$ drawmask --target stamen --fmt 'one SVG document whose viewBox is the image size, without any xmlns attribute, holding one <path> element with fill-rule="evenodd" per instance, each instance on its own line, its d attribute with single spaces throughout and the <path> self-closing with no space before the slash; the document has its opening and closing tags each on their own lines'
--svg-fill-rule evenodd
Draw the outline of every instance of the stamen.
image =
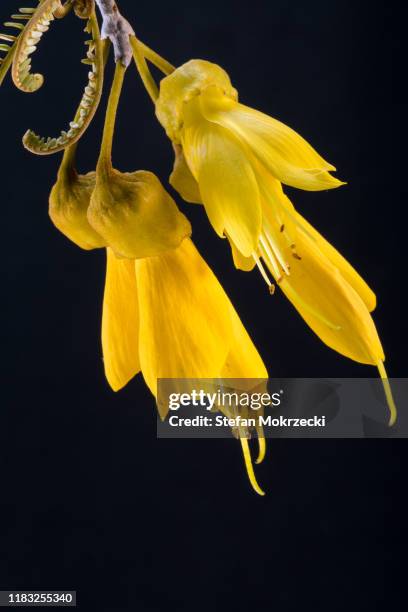
<svg viewBox="0 0 408 612">
<path fill-rule="evenodd" d="M 292 213 L 292 211 L 285 207 L 285 213 L 289 216 L 291 221 L 293 222 L 295 226 L 305 233 L 315 244 L 316 242 L 316 238 L 312 235 L 301 221 L 297 218 L 295 214 Z"/>
<path fill-rule="evenodd" d="M 258 424 L 257 423 L 256 428 L 257 434 L 259 447 L 258 456 L 255 462 L 257 464 L 258 464 L 262 463 L 265 457 L 266 451 L 266 441 L 264 435 L 263 426 Z"/>
<path fill-rule="evenodd" d="M 265 261 L 270 264 L 271 271 L 274 276 L 278 281 L 281 277 L 281 273 L 278 266 L 274 253 L 272 252 L 263 236 L 261 234 L 260 239 L 260 248 L 262 256 Z"/>
<path fill-rule="evenodd" d="M 291 223 L 291 228 L 289 232 L 286 226 L 287 225 L 282 226 L 280 226 L 284 228 L 281 232 L 286 242 L 286 245 L 290 247 L 294 243 L 293 236 L 292 232 L 296 232 L 297 230 L 296 226 L 295 225 Z"/>
<path fill-rule="evenodd" d="M 250 452 L 248 441 L 246 438 L 240 437 L 240 440 L 243 452 L 245 463 L 246 468 L 249 480 L 255 492 L 261 496 L 265 496 L 265 492 L 260 488 L 257 482 L 253 468 Z"/>
<path fill-rule="evenodd" d="M 268 225 L 269 224 L 265 224 L 264 231 L 264 235 L 269 243 L 277 259 L 285 274 L 290 275 L 290 272 L 281 252 L 279 246 L 276 242 L 273 237 L 273 233 Z"/>
<path fill-rule="evenodd" d="M 296 250 L 296 244 L 294 243 L 293 242 L 290 246 L 290 247 L 292 251 L 292 255 L 295 259 L 302 260 L 302 259 L 301 255 L 300 257 Z"/>
<path fill-rule="evenodd" d="M 273 294 L 275 290 L 275 288 L 273 284 L 270 280 L 265 270 L 261 261 L 255 251 L 254 253 L 253 251 L 252 256 L 263 278 L 267 284 L 269 288 L 269 291 Z"/>
<path fill-rule="evenodd" d="M 385 394 L 390 412 L 389 426 L 391 427 L 395 424 L 397 417 L 397 410 L 388 378 L 384 365 L 384 364 L 381 360 L 377 362 L 377 366 L 383 385 Z"/>
</svg>

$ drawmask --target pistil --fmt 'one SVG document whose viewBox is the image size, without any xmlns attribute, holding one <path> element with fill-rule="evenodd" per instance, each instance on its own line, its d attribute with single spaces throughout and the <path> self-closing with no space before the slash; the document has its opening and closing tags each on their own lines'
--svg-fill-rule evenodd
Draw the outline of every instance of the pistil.
<svg viewBox="0 0 408 612">
<path fill-rule="evenodd" d="M 256 479 L 252 463 L 249 446 L 247 438 L 241 437 L 240 436 L 240 440 L 243 452 L 245 463 L 246 468 L 249 480 L 255 492 L 262 496 L 266 493 L 261 489 Z"/>
</svg>

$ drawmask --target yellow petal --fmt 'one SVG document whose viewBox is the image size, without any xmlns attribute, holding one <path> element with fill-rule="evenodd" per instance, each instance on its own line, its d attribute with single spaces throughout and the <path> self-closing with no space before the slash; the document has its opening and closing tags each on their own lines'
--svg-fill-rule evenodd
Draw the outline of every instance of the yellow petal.
<svg viewBox="0 0 408 612">
<path fill-rule="evenodd" d="M 102 341 L 103 355 L 106 378 L 114 391 L 121 389 L 132 378 L 140 371 L 139 354 L 138 350 L 139 344 L 139 335 L 138 331 L 139 319 L 139 312 L 136 277 L 133 261 L 126 259 L 117 259 L 112 250 L 107 248 L 107 267 L 102 320 Z"/>
<path fill-rule="evenodd" d="M 205 118 L 231 131 L 250 147 L 251 151 L 272 174 L 276 178 L 285 184 L 305 190 L 316 191 L 334 188 L 344 184 L 327 172 L 336 169 L 324 160 L 299 134 L 281 122 L 260 112 L 226 98 L 220 98 L 215 88 L 209 88 L 200 95 L 201 108 Z"/>
<path fill-rule="evenodd" d="M 339 252 L 304 219 L 295 209 L 293 205 L 282 189 L 281 183 L 272 177 L 258 164 L 254 165 L 263 204 L 263 213 L 277 234 L 284 232 L 288 236 L 289 242 L 294 242 L 298 227 L 313 240 L 322 253 L 340 272 L 344 278 L 358 293 L 370 312 L 375 309 L 376 301 L 375 295 L 362 278 Z"/>
<path fill-rule="evenodd" d="M 306 321 L 325 343 L 350 358 L 377 366 L 383 383 L 386 397 L 390 412 L 390 427 L 396 422 L 397 411 L 383 362 L 384 356 L 381 344 L 373 321 L 368 311 L 375 309 L 376 297 L 364 281 L 343 257 L 300 215 L 296 211 L 276 180 L 265 180 L 265 173 L 258 172 L 258 167 L 257 172 L 263 204 L 265 230 L 261 242 L 262 255 L 268 261 L 267 252 L 264 247 L 268 240 L 268 232 L 272 232 L 270 246 L 274 243 L 284 255 L 286 263 L 292 259 L 289 277 L 279 273 L 281 287 Z M 315 264 L 321 263 L 320 273 L 316 264 L 314 275 L 305 253 L 309 253 Z M 260 439 L 260 457 L 264 456 L 261 433 L 258 432 Z M 274 266 L 270 265 L 270 272 L 277 278 L 273 271 Z M 318 279 L 320 274 L 320 281 L 313 282 L 313 278 Z M 331 305 L 326 299 L 331 296 Z M 300 258 L 299 247 L 302 254 Z"/>
<path fill-rule="evenodd" d="M 247 379 L 248 383 L 243 380 L 242 383 L 245 389 L 253 388 L 253 383 L 249 379 L 268 379 L 268 372 L 254 344 L 231 303 L 230 317 L 232 328 L 232 332 L 230 348 L 226 361 L 221 372 L 221 378 L 228 379 Z M 238 385 L 241 386 L 238 380 Z"/>
<path fill-rule="evenodd" d="M 253 257 L 244 257 L 241 253 L 235 246 L 231 239 L 229 239 L 229 243 L 231 248 L 232 255 L 234 264 L 237 269 L 247 272 L 252 270 L 256 266 L 255 261 Z"/>
<path fill-rule="evenodd" d="M 122 173 L 113 169 L 106 170 L 98 168 L 96 185 L 87 214 L 91 226 L 102 236 L 117 255 L 131 259 L 154 256 L 179 246 L 184 239 L 191 234 L 191 227 L 186 217 L 181 213 L 173 200 L 152 172 L 138 171 L 131 173 Z"/>
<path fill-rule="evenodd" d="M 173 170 L 170 176 L 169 181 L 172 186 L 186 202 L 197 204 L 202 204 L 198 183 L 192 174 L 186 162 L 182 149 L 180 145 L 173 145 L 175 153 L 175 160 Z"/>
<path fill-rule="evenodd" d="M 217 378 L 222 369 L 229 351 L 231 334 L 231 307 L 230 302 L 218 281 L 191 241 L 187 238 L 179 248 L 161 256 L 137 260 L 136 267 L 140 314 L 140 336 L 139 340 L 140 360 L 144 378 L 152 393 L 157 397 L 157 378 Z"/>
<path fill-rule="evenodd" d="M 232 86 L 228 75 L 219 65 L 203 60 L 191 60 L 178 68 L 160 81 L 160 93 L 156 105 L 156 115 L 162 125 L 165 129 L 168 136 L 176 145 L 181 143 L 181 132 L 184 120 L 183 116 L 186 104 L 200 92 L 211 85 L 215 85 L 220 88 L 229 96 L 236 100 L 237 92 Z"/>
<path fill-rule="evenodd" d="M 252 167 L 237 139 L 225 129 L 204 121 L 200 124 L 184 129 L 183 149 L 190 168 L 198 181 L 203 203 L 210 221 L 218 235 L 222 237 L 226 232 L 239 250 L 246 258 L 256 249 L 261 228 L 261 212 L 258 187 Z"/>
<path fill-rule="evenodd" d="M 313 239 L 320 250 L 340 272 L 347 282 L 354 288 L 366 305 L 371 313 L 376 307 L 376 296 L 364 280 L 344 257 L 320 234 L 316 230 L 308 221 L 297 212 L 296 217 L 305 228 Z"/>
<path fill-rule="evenodd" d="M 384 359 L 382 347 L 373 321 L 365 303 L 336 267 L 325 257 L 316 244 L 306 233 L 299 229 L 297 233 L 296 252 L 301 259 L 291 258 L 290 248 L 287 246 L 285 253 L 290 266 L 290 276 L 284 276 L 280 286 L 303 318 L 324 343 L 345 356 L 362 363 L 376 365 Z"/>
</svg>

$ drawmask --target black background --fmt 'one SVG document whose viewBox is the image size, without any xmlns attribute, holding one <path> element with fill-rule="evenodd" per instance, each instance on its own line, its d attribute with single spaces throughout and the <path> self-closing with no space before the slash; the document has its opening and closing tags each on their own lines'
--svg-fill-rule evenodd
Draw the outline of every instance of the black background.
<svg viewBox="0 0 408 612">
<path fill-rule="evenodd" d="M 0 585 L 2 589 L 77 589 L 80 609 L 153 611 L 250 610 L 384 610 L 394 597 L 403 608 L 398 592 L 407 450 L 404 440 L 273 441 L 267 459 L 256 472 L 268 496 L 259 499 L 249 488 L 238 443 L 232 440 L 156 440 L 155 402 L 139 376 L 118 394 L 112 393 L 104 379 L 99 336 L 104 276 L 104 251 L 83 252 L 55 230 L 47 216 L 47 200 L 61 157 L 33 158 L 21 147 L 21 136 L 28 127 L 45 135 L 57 135 L 72 119 L 87 69 L 79 64 L 82 51 L 81 23 L 71 15 L 53 26 L 34 58 L 35 66 L 46 74 L 46 84 L 36 95 L 26 96 L 5 82 L 1 91 L 1 257 L 2 315 L 1 489 Z M 339 169 L 338 176 L 349 184 L 332 192 L 309 193 L 289 190 L 296 207 L 351 260 L 376 291 L 379 304 L 374 316 L 386 351 L 389 376 L 406 376 L 406 150 L 404 9 L 402 2 L 335 0 L 331 2 L 302 0 L 240 3 L 235 0 L 165 3 L 123 1 L 119 4 L 141 38 L 177 65 L 195 56 L 218 62 L 229 72 L 243 102 L 279 118 L 297 130 Z M 375 370 L 344 359 L 320 343 L 281 294 L 270 297 L 258 273 L 246 274 L 233 270 L 227 245 L 213 234 L 202 209 L 178 202 L 193 222 L 195 242 L 224 285 L 265 360 L 272 376 L 376 376 Z M 121 170 L 151 169 L 165 182 L 172 164 L 172 150 L 131 65 L 118 121 L 113 163 Z M 95 167 L 103 119 L 103 106 L 80 147 L 80 170 L 87 171 Z M 1 11 L 4 20 L 17 9 L 13 0 L 2 0 Z"/>
</svg>

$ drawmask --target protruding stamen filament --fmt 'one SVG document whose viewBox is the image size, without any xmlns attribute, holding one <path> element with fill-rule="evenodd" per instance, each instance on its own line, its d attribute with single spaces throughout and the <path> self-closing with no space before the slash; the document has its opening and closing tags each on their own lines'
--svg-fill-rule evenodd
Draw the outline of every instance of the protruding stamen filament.
<svg viewBox="0 0 408 612">
<path fill-rule="evenodd" d="M 377 365 L 379 372 L 383 385 L 385 394 L 390 412 L 389 426 L 391 427 L 395 424 L 397 417 L 397 410 L 388 378 L 385 368 L 384 363 L 380 360 Z"/>
<path fill-rule="evenodd" d="M 265 494 L 258 484 L 255 475 L 252 463 L 248 441 L 246 438 L 240 437 L 240 440 L 243 452 L 245 463 L 246 468 L 249 480 L 255 492 L 262 496 L 266 495 Z"/>
<path fill-rule="evenodd" d="M 263 259 L 268 263 L 272 273 L 277 281 L 280 282 L 281 278 L 281 273 L 279 269 L 277 261 L 266 240 L 261 236 L 260 239 L 260 248 Z"/>
<path fill-rule="evenodd" d="M 275 256 L 286 275 L 290 274 L 289 266 L 285 261 L 284 257 L 278 245 L 273 236 L 273 234 L 268 227 L 266 223 L 265 225 L 263 235 L 266 240 L 269 244 Z"/>
<path fill-rule="evenodd" d="M 265 457 L 266 451 L 266 440 L 264 436 L 264 433 L 262 425 L 257 424 L 256 427 L 258 442 L 259 447 L 258 456 L 255 462 L 257 464 L 258 464 L 262 463 Z"/>
<path fill-rule="evenodd" d="M 269 290 L 272 294 L 274 292 L 275 288 L 273 284 L 270 280 L 267 274 L 261 261 L 256 253 L 257 252 L 253 252 L 252 256 L 262 276 L 269 288 Z"/>
</svg>

